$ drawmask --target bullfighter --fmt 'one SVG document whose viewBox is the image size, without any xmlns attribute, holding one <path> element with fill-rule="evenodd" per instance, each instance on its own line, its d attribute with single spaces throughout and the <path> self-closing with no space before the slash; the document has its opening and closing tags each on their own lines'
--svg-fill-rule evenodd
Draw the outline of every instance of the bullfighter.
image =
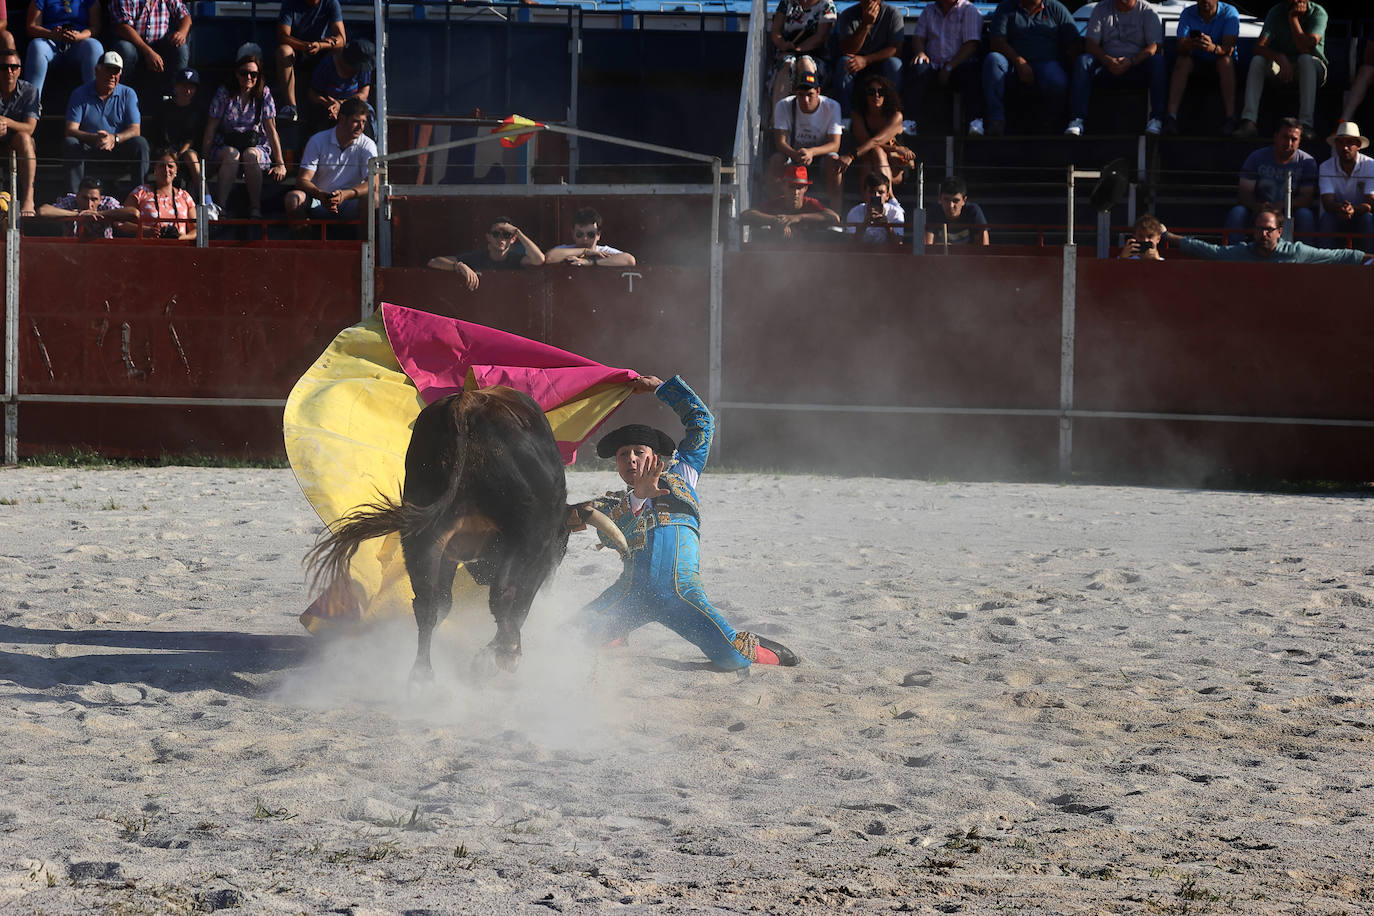
<svg viewBox="0 0 1374 916">
<path fill-rule="evenodd" d="M 595 507 L 610 517 L 625 536 L 630 548 L 620 578 L 582 611 L 579 621 L 592 643 L 611 645 L 623 641 L 633 629 L 650 622 L 659 622 L 698 647 L 717 668 L 734 671 L 755 664 L 796 666 L 798 657 L 777 642 L 732 627 L 710 603 L 701 580 L 699 534 L 701 513 L 696 484 L 706 464 L 715 422 L 707 406 L 678 375 L 665 382 L 654 376 L 641 376 L 630 383 L 636 394 L 651 391 L 680 417 L 686 433 L 675 449 L 669 435 L 649 425 L 631 424 L 612 431 L 597 442 L 598 457 L 615 459 L 617 471 L 629 489 L 595 500 Z M 605 535 L 599 535 L 605 545 L 612 546 Z"/>
</svg>

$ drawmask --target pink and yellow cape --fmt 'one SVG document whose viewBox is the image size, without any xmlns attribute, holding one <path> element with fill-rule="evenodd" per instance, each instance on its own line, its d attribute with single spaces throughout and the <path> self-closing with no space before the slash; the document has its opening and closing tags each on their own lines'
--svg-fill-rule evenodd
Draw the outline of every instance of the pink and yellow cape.
<svg viewBox="0 0 1374 916">
<path fill-rule="evenodd" d="M 284 413 L 284 438 L 289 461 L 304 494 L 325 523 L 331 525 L 359 506 L 377 501 L 379 494 L 399 501 L 404 471 L 404 458 L 414 420 L 426 404 L 467 387 L 509 386 L 529 394 L 546 413 L 566 463 L 574 461 L 576 450 L 628 396 L 634 371 L 609 367 L 553 347 L 488 327 L 386 303 L 370 318 L 341 332 L 293 388 Z M 365 543 L 351 563 L 349 583 L 338 583 L 301 614 L 301 621 L 311 632 L 372 622 L 391 615 L 409 615 L 413 596 L 401 556 L 398 534 Z M 481 590 L 461 567 L 455 581 L 455 601 L 473 597 Z"/>
</svg>

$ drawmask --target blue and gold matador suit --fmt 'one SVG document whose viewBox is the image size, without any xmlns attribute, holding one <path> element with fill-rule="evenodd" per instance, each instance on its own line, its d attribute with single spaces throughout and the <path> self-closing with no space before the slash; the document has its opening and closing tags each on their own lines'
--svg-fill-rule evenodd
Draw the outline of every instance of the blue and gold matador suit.
<svg viewBox="0 0 1374 916">
<path fill-rule="evenodd" d="M 733 670 L 749 666 L 755 659 L 758 642 L 753 634 L 735 630 L 709 602 L 701 579 L 699 537 L 700 509 L 695 484 L 706 463 L 714 429 L 714 418 L 705 404 L 678 375 L 658 387 L 655 395 L 677 413 L 686 430 L 669 469 L 661 474 L 658 487 L 669 493 L 640 502 L 629 489 L 595 500 L 596 507 L 612 519 L 625 536 L 630 549 L 620 578 L 582 611 L 581 622 L 593 642 L 606 644 L 649 622 L 661 623 L 698 647 L 719 668 Z"/>
</svg>

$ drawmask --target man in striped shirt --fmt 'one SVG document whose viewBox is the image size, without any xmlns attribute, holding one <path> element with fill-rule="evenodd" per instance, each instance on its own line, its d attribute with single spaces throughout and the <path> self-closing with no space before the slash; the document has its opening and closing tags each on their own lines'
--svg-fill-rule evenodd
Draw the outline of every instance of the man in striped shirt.
<svg viewBox="0 0 1374 916">
<path fill-rule="evenodd" d="M 178 73 L 189 67 L 189 47 L 187 43 L 192 20 L 184 0 L 111 0 L 110 7 L 115 39 L 113 47 L 131 69 L 141 61 L 149 71 L 156 73 Z"/>
</svg>

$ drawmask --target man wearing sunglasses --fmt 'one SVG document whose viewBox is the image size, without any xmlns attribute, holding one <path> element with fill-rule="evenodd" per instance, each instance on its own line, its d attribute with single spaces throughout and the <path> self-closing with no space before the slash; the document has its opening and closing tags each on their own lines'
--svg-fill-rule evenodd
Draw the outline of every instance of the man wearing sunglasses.
<svg viewBox="0 0 1374 916">
<path fill-rule="evenodd" d="M 0 146 L 7 147 L 17 153 L 21 200 L 20 214 L 27 217 L 34 215 L 34 180 L 36 172 L 36 156 L 33 136 L 41 110 L 37 89 L 28 82 L 20 78 L 21 58 L 17 51 L 11 48 L 0 50 L 0 112 Z"/>
<path fill-rule="evenodd" d="M 631 254 L 601 243 L 601 218 L 598 212 L 589 206 L 576 211 L 573 219 L 574 227 L 572 244 L 555 246 L 547 255 L 546 264 L 565 263 L 576 266 L 632 267 L 636 265 L 636 258 Z"/>
<path fill-rule="evenodd" d="M 1266 204 L 1260 208 L 1255 217 L 1253 241 L 1227 246 L 1219 246 L 1171 233 L 1166 227 L 1161 227 L 1161 240 L 1173 240 L 1184 254 L 1207 260 L 1284 263 L 1374 265 L 1374 255 L 1351 249 L 1326 249 L 1281 239 L 1285 216 L 1277 206 Z"/>
<path fill-rule="evenodd" d="M 502 216 L 492 221 L 486 234 L 486 247 L 454 256 L 434 257 L 426 265 L 433 269 L 448 270 L 458 273 L 469 290 L 477 290 L 480 272 L 486 270 L 514 270 L 529 266 L 539 266 L 545 262 L 545 256 L 540 248 L 506 217 Z"/>
</svg>

